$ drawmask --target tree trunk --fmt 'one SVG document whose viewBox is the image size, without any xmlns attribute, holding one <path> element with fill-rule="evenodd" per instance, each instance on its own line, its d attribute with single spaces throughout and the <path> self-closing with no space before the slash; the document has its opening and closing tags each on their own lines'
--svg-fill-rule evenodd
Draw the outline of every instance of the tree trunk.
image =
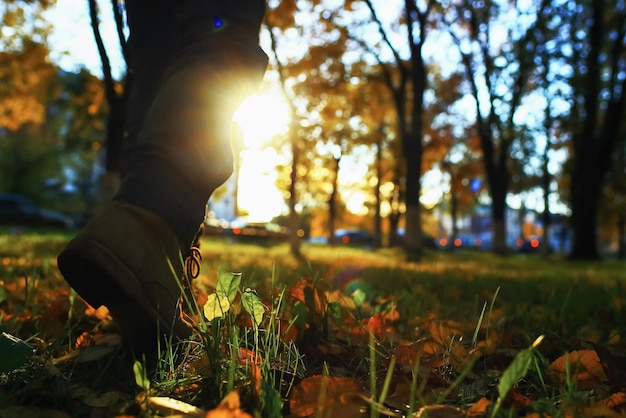
<svg viewBox="0 0 626 418">
<path fill-rule="evenodd" d="M 550 142 L 549 137 L 543 154 L 542 171 L 542 183 L 544 207 L 542 215 L 543 227 L 543 241 L 542 252 L 544 256 L 547 256 L 551 250 L 549 239 L 549 234 L 551 227 L 551 214 L 549 205 L 550 189 L 550 183 L 551 177 L 548 168 L 549 158 Z M 549 132 L 549 126 L 547 126 L 546 132 Z"/>
<path fill-rule="evenodd" d="M 502 178 L 490 178 L 492 203 L 493 240 L 493 252 L 497 254 L 506 254 L 508 250 L 506 242 L 506 194 L 507 188 L 506 183 L 502 181 Z"/>
<path fill-rule="evenodd" d="M 388 218 L 389 220 L 389 238 L 388 238 L 390 246 L 395 246 L 399 245 L 398 229 L 399 225 L 400 217 L 399 205 L 400 205 L 399 191 L 400 187 L 397 179 L 393 181 L 395 186 L 391 197 L 389 203 L 391 210 Z"/>
<path fill-rule="evenodd" d="M 618 259 L 622 259 L 626 258 L 626 215 L 621 211 L 618 216 L 618 254 L 617 252 Z"/>
<path fill-rule="evenodd" d="M 288 203 L 289 207 L 289 241 L 291 254 L 298 259 L 302 258 L 300 237 L 298 236 L 299 224 L 299 217 L 296 210 L 297 197 L 296 194 L 296 186 L 298 178 L 297 169 L 300 156 L 300 151 L 297 144 L 298 138 L 297 130 L 298 125 L 294 122 L 297 114 L 293 96 L 287 91 L 283 65 L 278 57 L 277 50 L 276 40 L 271 27 L 269 27 L 269 32 L 271 44 L 271 49 L 277 64 L 280 81 L 281 89 L 288 102 L 291 122 L 288 133 L 289 137 L 292 154 L 292 159 L 290 176 L 289 195 Z"/>
<path fill-rule="evenodd" d="M 338 175 L 340 158 L 335 158 L 334 160 L 335 164 L 334 179 L 333 178 L 332 189 L 328 201 L 328 225 L 329 237 L 328 241 L 330 245 L 336 245 L 335 234 L 337 212 L 336 203 L 337 199 L 336 198 L 338 186 Z"/>
<path fill-rule="evenodd" d="M 450 206 L 450 213 L 451 217 L 452 227 L 451 235 L 449 241 L 449 245 L 453 245 L 455 240 L 458 236 L 458 201 L 457 192 L 456 188 L 452 187 L 451 189 Z"/>
<path fill-rule="evenodd" d="M 588 171 L 578 169 L 572 174 L 571 191 L 571 200 L 572 210 L 571 223 L 573 236 L 572 237 L 572 249 L 570 255 L 570 259 L 583 260 L 596 260 L 600 257 L 597 248 L 596 231 L 599 195 L 601 187 L 601 180 Z"/>
<path fill-rule="evenodd" d="M 523 240 L 527 238 L 527 236 L 524 229 L 525 225 L 526 212 L 527 210 L 525 203 L 525 193 L 520 193 L 521 197 L 521 201 L 519 210 L 517 216 L 517 220 L 519 227 L 518 240 Z"/>
<path fill-rule="evenodd" d="M 99 180 L 100 189 L 97 201 L 101 203 L 110 202 L 117 191 L 120 181 L 114 178 L 120 176 L 120 164 L 122 144 L 125 130 L 127 97 L 130 89 L 131 75 L 127 76 L 122 93 L 117 91 L 112 74 L 111 64 L 99 29 L 98 8 L 96 0 L 88 0 L 89 11 L 92 30 L 101 61 L 104 80 L 103 80 L 109 111 L 105 136 L 105 178 Z M 121 48 L 125 50 L 124 39 L 120 36 Z M 116 12 L 116 24 L 120 24 L 119 16 Z"/>
<path fill-rule="evenodd" d="M 410 129 L 403 139 L 406 167 L 406 203 L 405 226 L 405 237 L 404 248 L 411 257 L 419 257 L 423 251 L 423 238 L 421 216 L 422 209 L 420 200 L 421 190 L 421 174 L 423 151 L 423 121 L 424 95 L 426 87 L 426 67 L 422 54 L 422 48 L 426 35 L 426 14 L 419 11 L 414 1 L 405 0 L 405 5 L 409 23 L 408 37 L 411 54 L 410 60 L 412 65 L 411 71 L 412 93 L 412 102 L 410 124 Z M 419 38 L 415 39 L 412 29 L 416 22 L 420 31 Z"/>
<path fill-rule="evenodd" d="M 611 171 L 611 156 L 616 146 L 623 121 L 624 112 L 626 108 L 626 79 L 617 75 L 610 77 L 608 88 L 605 82 L 606 72 L 600 63 L 605 63 L 612 68 L 618 69 L 623 55 L 623 25 L 618 26 L 622 34 L 614 37 L 607 48 L 605 40 L 612 37 L 611 29 L 606 23 L 606 6 L 611 3 L 597 0 L 591 3 L 591 17 L 587 35 L 588 43 L 584 57 L 585 73 L 581 72 L 581 87 L 584 119 L 580 130 L 573 135 L 573 168 L 571 186 L 571 198 L 573 243 L 570 258 L 578 260 L 595 260 L 599 258 L 596 238 L 596 229 L 601 189 L 606 173 Z M 604 104 L 600 99 L 607 93 L 611 96 Z"/>
<path fill-rule="evenodd" d="M 296 194 L 297 168 L 300 153 L 296 141 L 296 132 L 295 125 L 292 123 L 289 130 L 289 136 L 291 141 L 292 157 L 291 171 L 290 175 L 289 196 L 288 202 L 289 206 L 289 237 L 290 251 L 293 256 L 298 259 L 302 258 L 301 249 L 301 241 L 298 235 L 299 225 L 299 218 L 295 208 L 297 200 Z"/>
<path fill-rule="evenodd" d="M 382 146 L 383 138 L 381 137 L 377 144 L 376 163 L 376 175 L 375 198 L 376 199 L 375 204 L 376 205 L 374 219 L 374 248 L 381 248 L 383 243 L 382 240 L 382 229 L 381 206 L 381 193 L 380 189 L 381 185 L 382 169 L 381 165 L 382 163 Z"/>
</svg>

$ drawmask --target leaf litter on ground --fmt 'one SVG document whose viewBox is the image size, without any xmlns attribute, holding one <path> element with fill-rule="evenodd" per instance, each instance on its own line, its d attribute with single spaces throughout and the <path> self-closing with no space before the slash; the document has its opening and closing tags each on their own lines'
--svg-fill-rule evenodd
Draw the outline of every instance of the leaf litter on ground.
<svg viewBox="0 0 626 418">
<path fill-rule="evenodd" d="M 125 349 L 106 310 L 91 308 L 71 293 L 54 269 L 53 254 L 42 254 L 51 260 L 30 264 L 52 266 L 28 277 L 27 262 L 3 261 L 0 294 L 0 325 L 8 340 L 28 349 L 12 356 L 12 349 L 0 345 L 3 364 L 0 416 L 16 413 L 51 416 L 88 416 L 99 410 L 100 416 L 351 416 L 475 416 L 621 416 L 626 409 L 623 338 L 625 313 L 622 304 L 620 265 L 608 264 L 602 278 L 599 270 L 557 262 L 544 263 L 539 259 L 491 259 L 480 253 L 459 259 L 436 253 L 429 262 L 405 263 L 393 253 L 334 252 L 331 256 L 310 251 L 308 266 L 298 266 L 273 247 L 262 257 L 236 257 L 237 248 L 229 247 L 229 259 L 216 257 L 224 248 L 210 247 L 204 274 L 195 285 L 205 325 L 200 338 L 157 362 L 158 367 L 143 368 L 138 383 L 136 362 Z M 539 335 L 545 335 L 541 345 L 531 343 Z M 250 254 L 249 245 L 240 254 Z M 263 267 L 270 257 L 273 265 Z"/>
</svg>

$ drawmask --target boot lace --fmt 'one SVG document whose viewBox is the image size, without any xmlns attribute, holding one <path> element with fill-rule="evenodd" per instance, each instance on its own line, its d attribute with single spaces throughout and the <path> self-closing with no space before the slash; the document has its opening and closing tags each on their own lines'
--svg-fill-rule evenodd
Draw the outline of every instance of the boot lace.
<svg viewBox="0 0 626 418">
<path fill-rule="evenodd" d="M 189 250 L 189 254 L 184 261 L 184 266 L 185 270 L 181 279 L 183 294 L 179 299 L 180 316 L 182 320 L 192 327 L 194 326 L 194 321 L 191 314 L 189 312 L 189 303 L 195 297 L 191 281 L 199 276 L 201 267 L 202 255 L 200 249 L 200 238 L 203 234 L 204 229 L 202 224 L 201 225 L 193 240 Z"/>
</svg>

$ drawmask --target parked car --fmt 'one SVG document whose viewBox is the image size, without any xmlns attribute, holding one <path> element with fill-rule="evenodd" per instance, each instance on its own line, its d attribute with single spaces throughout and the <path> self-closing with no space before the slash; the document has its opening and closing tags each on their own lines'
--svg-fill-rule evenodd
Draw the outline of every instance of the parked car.
<svg viewBox="0 0 626 418">
<path fill-rule="evenodd" d="M 446 240 L 446 247 L 461 249 L 459 248 L 471 249 L 479 249 L 483 248 L 483 243 L 481 239 L 472 235 L 460 235 L 453 239 Z"/>
<path fill-rule="evenodd" d="M 347 244 L 368 245 L 373 244 L 373 238 L 371 234 L 366 230 L 360 229 L 337 229 L 335 232 L 335 238 L 337 243 Z"/>
<path fill-rule="evenodd" d="M 439 249 L 438 241 L 433 237 L 428 234 L 423 232 L 422 235 L 422 244 L 423 248 L 432 249 Z M 404 228 L 399 228 L 397 232 L 397 236 L 398 242 L 396 243 L 400 245 L 404 242 L 405 230 Z"/>
<path fill-rule="evenodd" d="M 204 230 L 204 235 L 215 235 L 231 237 L 238 240 L 279 240 L 288 239 L 288 233 L 285 227 L 272 222 L 251 222 L 244 218 L 237 218 L 230 221 L 222 220 L 214 218 L 210 218 L 205 221 Z"/>
<path fill-rule="evenodd" d="M 11 226 L 44 227 L 61 227 L 68 228 L 74 226 L 74 221 L 70 216 L 54 211 L 40 207 L 26 197 L 20 195 L 10 194 L 0 194 L 0 225 Z"/>
<path fill-rule="evenodd" d="M 543 237 L 536 236 L 532 236 L 525 239 L 521 239 L 517 241 L 518 250 L 523 253 L 529 253 L 545 251 L 545 246 L 548 245 L 547 251 L 552 254 L 553 250 L 549 244 L 544 241 Z"/>
</svg>

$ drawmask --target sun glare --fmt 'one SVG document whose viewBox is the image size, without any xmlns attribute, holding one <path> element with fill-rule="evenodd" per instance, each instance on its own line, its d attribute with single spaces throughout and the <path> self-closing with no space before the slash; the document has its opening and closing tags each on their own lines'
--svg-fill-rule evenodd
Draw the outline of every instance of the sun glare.
<svg viewBox="0 0 626 418">
<path fill-rule="evenodd" d="M 252 96 L 241 105 L 233 119 L 239 126 L 243 136 L 244 148 L 240 155 L 240 166 L 238 176 L 238 208 L 248 214 L 249 220 L 260 221 L 268 221 L 284 211 L 285 205 L 282 192 L 277 189 L 276 184 L 277 173 L 275 169 L 280 159 L 275 150 L 268 146 L 273 137 L 287 132 L 289 121 L 289 115 L 288 106 L 281 94 L 267 90 Z"/>
<path fill-rule="evenodd" d="M 289 123 L 289 114 L 288 105 L 280 93 L 268 91 L 256 94 L 247 99 L 239 108 L 234 116 L 234 120 L 239 126 L 243 134 L 244 144 L 245 148 L 252 149 L 258 149 L 263 147 L 274 137 L 287 131 Z"/>
</svg>

